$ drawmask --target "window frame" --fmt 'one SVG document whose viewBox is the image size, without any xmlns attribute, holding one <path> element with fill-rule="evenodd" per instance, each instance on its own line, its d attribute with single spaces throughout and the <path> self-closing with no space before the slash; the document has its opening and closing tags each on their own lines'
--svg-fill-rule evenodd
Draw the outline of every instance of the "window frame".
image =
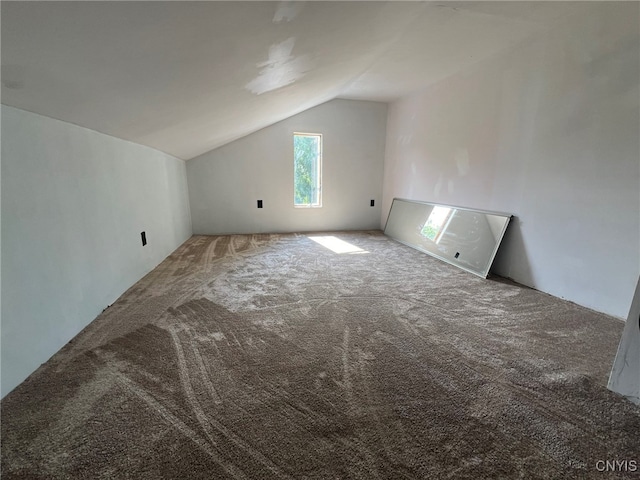
<svg viewBox="0 0 640 480">
<path fill-rule="evenodd" d="M 304 209 L 313 208 L 322 208 L 323 204 L 322 186 L 323 148 L 323 134 L 321 133 L 301 132 L 295 131 L 292 136 L 293 158 L 293 204 L 294 208 L 300 208 Z M 296 204 L 296 193 L 295 193 L 296 177 L 295 138 L 299 136 L 308 137 L 316 137 L 319 139 L 318 144 L 317 169 L 317 183 L 316 187 L 317 195 L 317 203 Z"/>
</svg>

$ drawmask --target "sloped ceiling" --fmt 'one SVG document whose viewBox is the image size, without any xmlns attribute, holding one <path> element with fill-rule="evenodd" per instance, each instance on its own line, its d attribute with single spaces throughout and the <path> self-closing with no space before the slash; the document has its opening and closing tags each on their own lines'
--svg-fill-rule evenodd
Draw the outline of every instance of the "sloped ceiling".
<svg viewBox="0 0 640 480">
<path fill-rule="evenodd" d="M 389 101 L 437 82 L 458 71 L 544 31 L 570 15 L 584 14 L 591 2 L 113 2 L 2 2 L 1 6 L 2 38 L 2 103 L 75 124 L 161 150 L 182 159 L 191 158 L 335 97 L 382 101 Z"/>
</svg>

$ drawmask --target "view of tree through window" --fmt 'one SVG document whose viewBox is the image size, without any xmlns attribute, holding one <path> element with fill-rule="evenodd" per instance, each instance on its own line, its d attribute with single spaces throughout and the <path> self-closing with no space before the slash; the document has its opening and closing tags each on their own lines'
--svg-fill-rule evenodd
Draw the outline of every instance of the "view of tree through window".
<svg viewBox="0 0 640 480">
<path fill-rule="evenodd" d="M 321 207 L 321 162 L 322 136 L 319 134 L 294 134 L 294 206 Z"/>
</svg>

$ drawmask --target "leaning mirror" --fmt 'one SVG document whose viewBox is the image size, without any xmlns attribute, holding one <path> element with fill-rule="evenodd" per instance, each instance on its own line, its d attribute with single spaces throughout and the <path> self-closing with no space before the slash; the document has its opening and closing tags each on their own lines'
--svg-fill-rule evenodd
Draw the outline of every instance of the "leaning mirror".
<svg viewBox="0 0 640 480">
<path fill-rule="evenodd" d="M 478 210 L 395 198 L 390 210 L 384 232 L 388 236 L 398 241 L 486 279 L 511 217 L 511 214 Z"/>
</svg>

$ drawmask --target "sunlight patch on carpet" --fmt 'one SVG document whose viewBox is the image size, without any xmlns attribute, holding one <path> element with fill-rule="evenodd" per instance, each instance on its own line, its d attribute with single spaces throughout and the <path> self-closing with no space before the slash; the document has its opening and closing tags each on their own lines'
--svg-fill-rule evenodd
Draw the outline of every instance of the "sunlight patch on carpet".
<svg viewBox="0 0 640 480">
<path fill-rule="evenodd" d="M 335 253 L 342 254 L 346 253 L 351 254 L 365 254 L 369 252 L 358 247 L 350 243 L 340 239 L 334 236 L 309 236 L 308 238 L 328 249 Z"/>
</svg>

